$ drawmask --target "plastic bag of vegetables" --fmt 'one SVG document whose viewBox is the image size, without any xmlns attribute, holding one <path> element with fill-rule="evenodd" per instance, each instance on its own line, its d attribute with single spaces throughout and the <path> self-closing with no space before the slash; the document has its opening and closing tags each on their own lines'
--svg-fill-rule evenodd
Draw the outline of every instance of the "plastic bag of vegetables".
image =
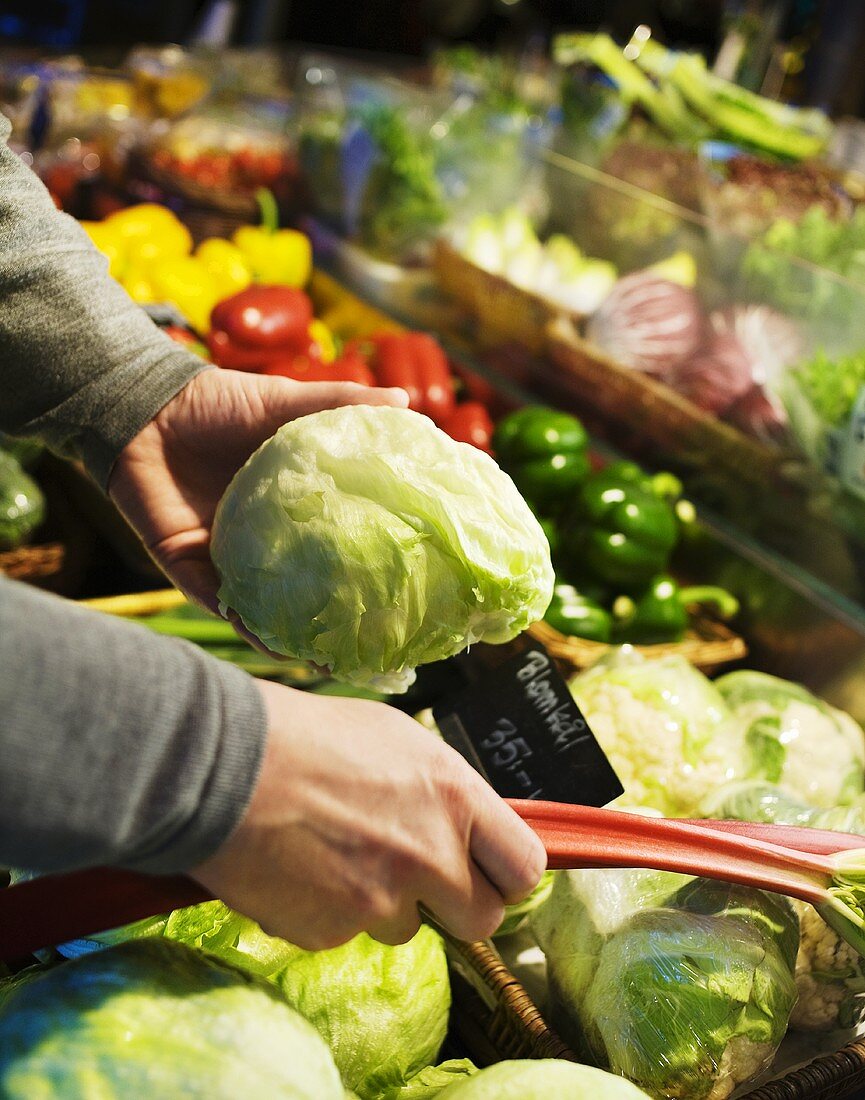
<svg viewBox="0 0 865 1100">
<path fill-rule="evenodd" d="M 345 1084 L 362 1098 L 377 1098 L 385 1089 L 399 1086 L 435 1060 L 445 1036 L 450 1005 L 450 986 L 443 944 L 435 930 L 424 925 L 410 942 L 397 946 L 382 945 L 363 933 L 338 948 L 311 953 L 263 932 L 256 922 L 237 913 L 217 900 L 174 911 L 166 917 L 136 923 L 85 941 L 62 945 L 61 952 L 72 955 L 101 949 L 131 937 L 160 937 L 203 950 L 252 975 L 267 980 L 278 989 L 287 1003 L 310 1021 L 329 1046 Z"/>
<path fill-rule="evenodd" d="M 714 684 L 743 729 L 749 758 L 748 776 L 777 784 L 814 807 L 831 807 L 851 800 L 865 790 L 865 736 L 857 723 L 848 715 L 816 697 L 800 685 L 760 672 L 741 669 L 721 677 Z"/>
<path fill-rule="evenodd" d="M 793 973 L 799 937 L 796 913 L 784 898 L 712 881 L 653 871 L 599 870 L 558 872 L 550 899 L 533 917 L 533 927 L 547 958 L 552 1023 L 563 1037 L 594 1062 L 628 1078 L 654 1095 L 702 1100 L 724 1100 L 741 1083 L 761 1072 L 770 1062 L 785 1033 L 796 995 Z"/>
<path fill-rule="evenodd" d="M 747 775 L 747 759 L 742 731 L 731 722 L 728 706 L 713 684 L 683 658 L 674 655 L 648 660 L 632 649 L 617 650 L 571 680 L 570 689 L 625 788 L 621 805 L 651 807 L 671 816 L 690 816 L 707 796 L 721 784 Z"/>
<path fill-rule="evenodd" d="M 812 906 L 793 900 L 800 919 L 800 942 L 795 971 L 798 999 L 791 1016 L 790 1027 L 806 1031 L 826 1031 L 855 1028 L 865 1017 L 865 960 L 833 931 Z M 814 808 L 792 797 L 780 788 L 766 783 L 752 782 L 732 785 L 718 792 L 704 808 L 708 816 L 782 825 L 818 828 L 865 835 L 865 795 L 849 805 L 826 809 Z"/>
<path fill-rule="evenodd" d="M 45 518 L 45 500 L 40 488 L 15 457 L 0 448 L 0 550 L 15 548 L 25 542 Z"/>
<path fill-rule="evenodd" d="M 552 594 L 554 578 L 546 536 L 509 478 L 483 451 L 451 440 L 427 418 L 404 408 L 350 406 L 309 415 L 287 424 L 259 448 L 230 483 L 215 516 L 211 553 L 221 579 L 220 601 L 272 650 L 327 666 L 336 677 L 359 686 L 403 692 L 414 679 L 417 665 L 451 656 L 475 641 L 506 642 L 543 614 Z"/>
<path fill-rule="evenodd" d="M 205 954 L 162 940 L 133 942 L 41 971 L 18 983 L 0 1005 L 0 1094 L 7 1100 L 134 1100 L 155 1096 L 231 1100 L 243 1095 L 288 1100 L 343 1100 L 345 1093 L 334 1060 L 315 1029 L 268 987 Z"/>
</svg>

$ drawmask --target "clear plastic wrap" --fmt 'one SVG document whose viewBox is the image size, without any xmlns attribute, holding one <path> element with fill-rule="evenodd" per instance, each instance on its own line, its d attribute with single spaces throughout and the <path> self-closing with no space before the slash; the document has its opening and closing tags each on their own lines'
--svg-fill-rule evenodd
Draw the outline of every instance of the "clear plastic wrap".
<svg viewBox="0 0 865 1100">
<path fill-rule="evenodd" d="M 551 1023 L 576 1050 L 596 1063 L 626 1077 L 655 1096 L 700 1100 L 726 1100 L 738 1085 L 753 1078 L 769 1065 L 786 1031 L 796 996 L 794 966 L 799 939 L 797 914 L 784 898 L 713 881 L 639 869 L 558 872 L 550 898 L 533 918 L 533 928 L 547 958 Z"/>
<path fill-rule="evenodd" d="M 776 784 L 813 807 L 831 807 L 848 802 L 862 792 L 865 773 L 865 736 L 857 723 L 848 715 L 813 695 L 800 685 L 756 671 L 739 670 L 718 678 L 715 685 L 743 731 L 749 757 L 748 776 Z"/>
<path fill-rule="evenodd" d="M 470 94 L 456 96 L 391 77 L 361 65 L 314 54 L 300 61 L 297 88 L 299 155 L 317 217 L 377 258 L 399 263 L 414 262 L 424 257 L 434 239 L 448 223 L 466 224 L 476 214 L 503 209 L 516 202 L 537 215 L 546 206 L 538 157 L 553 133 L 546 119 L 527 110 L 506 108 Z"/>
<path fill-rule="evenodd" d="M 800 902 L 793 902 L 800 916 L 800 943 L 795 972 L 798 1000 L 791 1017 L 791 1027 L 803 1031 L 827 1031 L 853 1029 L 865 1019 L 865 963 L 855 950 L 839 938 L 812 907 Z M 711 817 L 737 819 L 762 823 L 808 827 L 865 834 L 865 795 L 848 805 L 824 809 L 816 809 L 792 797 L 778 787 L 766 783 L 753 782 L 732 785 L 719 791 L 704 808 Z"/>
</svg>

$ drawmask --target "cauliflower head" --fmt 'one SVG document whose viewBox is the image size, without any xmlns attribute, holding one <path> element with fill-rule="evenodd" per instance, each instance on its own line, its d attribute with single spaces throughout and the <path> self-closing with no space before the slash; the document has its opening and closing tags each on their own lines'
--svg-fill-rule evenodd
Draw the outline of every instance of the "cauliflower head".
<svg viewBox="0 0 865 1100">
<path fill-rule="evenodd" d="M 850 716 L 816 697 L 799 685 L 759 672 L 740 670 L 721 677 L 715 684 L 740 726 L 749 755 L 749 776 L 773 783 L 816 808 L 828 808 L 849 802 L 865 790 L 865 733 Z"/>
<path fill-rule="evenodd" d="M 724 699 L 709 680 L 680 656 L 647 659 L 632 650 L 622 649 L 571 679 L 570 689 L 626 790 L 619 805 L 652 807 L 669 816 L 691 816 L 712 790 L 747 773 L 747 755 L 742 728 L 734 723 Z"/>
</svg>

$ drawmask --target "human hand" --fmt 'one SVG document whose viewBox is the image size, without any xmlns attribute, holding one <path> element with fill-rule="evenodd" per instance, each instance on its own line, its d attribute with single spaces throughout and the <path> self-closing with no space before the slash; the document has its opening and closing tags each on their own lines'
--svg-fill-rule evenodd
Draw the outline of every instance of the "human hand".
<svg viewBox="0 0 865 1100">
<path fill-rule="evenodd" d="M 261 776 L 242 824 L 214 856 L 190 873 L 230 906 L 257 920 L 266 931 L 311 950 L 334 947 L 364 930 L 386 944 L 410 940 L 420 925 L 419 903 L 456 936 L 468 940 L 487 937 L 501 924 L 504 903 L 518 902 L 535 887 L 547 863 L 541 841 L 474 770 L 444 742 L 393 707 L 361 700 L 322 697 L 266 682 L 258 682 L 268 713 L 269 736 Z"/>
<path fill-rule="evenodd" d="M 108 484 L 109 494 L 170 580 L 190 598 L 217 613 L 219 580 L 208 553 L 215 508 L 234 474 L 258 446 L 286 422 L 307 414 L 344 405 L 360 404 L 406 406 L 408 399 L 403 390 L 370 388 L 352 383 L 314 383 L 213 368 L 196 375 L 120 453 Z"/>
</svg>

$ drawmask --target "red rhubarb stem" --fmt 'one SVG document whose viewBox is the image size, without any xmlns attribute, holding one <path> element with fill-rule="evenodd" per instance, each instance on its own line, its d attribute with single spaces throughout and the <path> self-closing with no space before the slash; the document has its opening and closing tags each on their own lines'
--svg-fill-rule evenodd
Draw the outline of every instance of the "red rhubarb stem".
<svg viewBox="0 0 865 1100">
<path fill-rule="evenodd" d="M 686 822 L 699 827 L 743 836 L 773 844 L 777 844 L 789 849 L 820 855 L 830 855 L 846 851 L 865 849 L 865 836 L 827 830 L 771 824 L 762 824 L 732 820 L 701 819 Z"/>
<path fill-rule="evenodd" d="M 512 807 L 537 832 L 546 848 L 549 869 L 584 868 L 649 868 L 717 879 L 772 891 L 817 905 L 826 900 L 834 864 L 825 856 L 797 851 L 778 845 L 677 820 L 647 817 L 619 811 L 536 801 L 511 800 Z"/>
</svg>

